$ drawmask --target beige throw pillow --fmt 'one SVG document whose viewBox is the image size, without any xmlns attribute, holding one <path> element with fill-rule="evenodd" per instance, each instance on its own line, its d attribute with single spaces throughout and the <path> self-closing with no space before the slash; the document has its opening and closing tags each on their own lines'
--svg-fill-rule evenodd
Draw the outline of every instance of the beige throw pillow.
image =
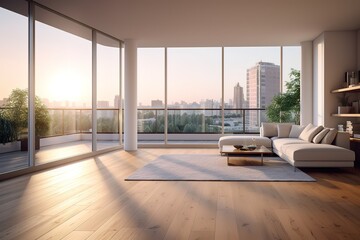
<svg viewBox="0 0 360 240">
<path fill-rule="evenodd" d="M 304 130 L 305 126 L 296 125 L 292 125 L 291 128 L 289 135 L 289 138 L 298 138 L 302 131 Z"/>
<path fill-rule="evenodd" d="M 292 127 L 292 125 L 288 124 L 278 124 L 277 127 L 278 137 L 281 138 L 288 138 Z"/>
<path fill-rule="evenodd" d="M 322 126 L 318 126 L 316 127 L 309 123 L 302 132 L 299 137 L 299 139 L 309 142 L 311 142 L 313 139 L 323 128 Z"/>
<path fill-rule="evenodd" d="M 338 131 L 336 130 L 338 129 L 330 128 L 328 132 L 322 140 L 321 143 L 324 144 L 332 144 L 332 143 L 334 140 L 336 136 Z"/>
<path fill-rule="evenodd" d="M 317 134 L 313 139 L 313 143 L 319 144 L 321 141 L 330 130 L 329 128 L 325 128 Z"/>
</svg>

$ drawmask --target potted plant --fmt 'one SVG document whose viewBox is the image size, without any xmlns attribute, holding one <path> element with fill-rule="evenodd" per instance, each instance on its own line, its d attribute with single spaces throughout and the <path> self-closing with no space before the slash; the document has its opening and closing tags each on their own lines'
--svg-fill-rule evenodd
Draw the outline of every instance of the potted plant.
<svg viewBox="0 0 360 240">
<path fill-rule="evenodd" d="M 21 151 L 27 151 L 28 133 L 28 90 L 14 89 L 10 95 L 4 107 L 4 114 L 7 120 L 11 122 L 14 131 L 17 139 L 21 139 Z M 35 132 L 36 140 L 35 145 L 38 150 L 40 146 L 40 137 L 45 136 L 49 129 L 50 125 L 50 116 L 46 107 L 41 101 L 39 97 L 35 97 Z"/>
<path fill-rule="evenodd" d="M 0 111 L 0 143 L 3 144 L 4 144 L 18 140 L 17 139 L 17 134 L 14 127 L 14 123 L 10 120 L 5 117 L 2 111 Z"/>
</svg>

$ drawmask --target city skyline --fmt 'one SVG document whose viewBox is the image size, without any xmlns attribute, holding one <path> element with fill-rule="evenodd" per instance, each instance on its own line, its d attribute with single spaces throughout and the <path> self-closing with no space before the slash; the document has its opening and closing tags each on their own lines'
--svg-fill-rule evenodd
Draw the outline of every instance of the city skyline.
<svg viewBox="0 0 360 240">
<path fill-rule="evenodd" d="M 199 102 L 205 99 L 221 99 L 221 47 L 203 48 L 168 48 L 168 67 L 173 69 L 167 74 L 168 96 L 167 103 L 172 104 L 183 101 L 190 102 Z M 242 87 L 246 88 L 246 70 L 260 61 L 267 62 L 271 62 L 280 66 L 280 47 L 224 47 L 224 101 L 229 103 L 229 99 L 233 99 L 233 87 L 239 82 Z M 138 105 L 147 106 L 151 106 L 151 101 L 156 99 L 165 101 L 165 67 L 164 58 L 165 52 L 164 48 L 139 48 L 138 53 Z M 289 79 L 291 68 L 301 70 L 301 56 L 300 47 L 296 46 L 283 47 L 283 65 L 282 69 L 283 83 L 283 90 L 286 91 L 285 84 Z M 172 74 L 174 71 L 174 63 L 169 67 L 169 63 L 176 61 L 180 74 Z M 209 58 L 215 58 L 207 66 L 206 64 Z M 175 90 L 172 86 L 175 81 L 177 84 Z M 172 54 L 169 54 L 169 50 L 172 50 Z"/>
</svg>

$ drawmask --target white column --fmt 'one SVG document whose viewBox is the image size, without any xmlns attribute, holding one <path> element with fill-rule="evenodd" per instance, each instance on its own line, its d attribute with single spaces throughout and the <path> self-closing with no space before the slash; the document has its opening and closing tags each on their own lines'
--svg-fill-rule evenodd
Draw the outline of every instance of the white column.
<svg viewBox="0 0 360 240">
<path fill-rule="evenodd" d="M 132 39 L 125 39 L 125 77 L 124 96 L 125 100 L 124 113 L 124 150 L 129 151 L 133 151 L 137 150 L 137 50 L 135 41 Z"/>
<path fill-rule="evenodd" d="M 301 42 L 301 73 L 300 78 L 301 76 L 300 87 L 300 104 L 301 108 L 300 115 L 300 124 L 305 125 L 313 122 L 313 41 L 307 41 L 305 42 Z"/>
</svg>

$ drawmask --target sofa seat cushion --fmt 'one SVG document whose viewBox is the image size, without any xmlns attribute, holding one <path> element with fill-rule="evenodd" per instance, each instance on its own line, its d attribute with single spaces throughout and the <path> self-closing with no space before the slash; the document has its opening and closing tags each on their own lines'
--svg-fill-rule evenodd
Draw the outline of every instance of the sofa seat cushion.
<svg viewBox="0 0 360 240">
<path fill-rule="evenodd" d="M 296 138 L 281 138 L 273 137 L 272 140 L 273 144 L 273 148 L 279 151 L 280 152 L 282 152 L 282 148 L 284 145 L 293 144 L 310 144 L 310 143 L 300 139 Z"/>
<path fill-rule="evenodd" d="M 285 156 L 286 155 L 289 160 L 294 161 L 316 161 L 320 160 L 329 161 L 355 161 L 355 154 L 353 151 L 340 147 L 333 145 L 318 144 L 304 143 L 300 143 L 298 144 L 286 144 L 282 146 L 281 150 Z"/>
<path fill-rule="evenodd" d="M 256 136 L 222 136 L 224 137 L 220 137 L 218 144 L 218 145 L 220 149 L 225 145 L 249 145 L 251 144 L 262 145 L 268 148 L 271 148 L 272 146 L 271 139 L 266 137 Z M 251 140 L 255 139 L 255 143 Z"/>
</svg>

